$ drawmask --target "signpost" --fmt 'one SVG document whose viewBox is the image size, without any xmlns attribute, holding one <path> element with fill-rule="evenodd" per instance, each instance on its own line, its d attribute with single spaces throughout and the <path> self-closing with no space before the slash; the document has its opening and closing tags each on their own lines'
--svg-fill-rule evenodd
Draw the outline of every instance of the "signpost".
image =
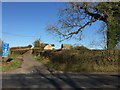
<svg viewBox="0 0 120 90">
<path fill-rule="evenodd" d="M 8 57 L 9 44 L 7 43 L 3 43 L 2 46 L 2 64 L 4 64 L 4 58 L 7 57 Z"/>
<path fill-rule="evenodd" d="M 7 43 L 3 43 L 2 48 L 2 57 L 8 57 L 9 44 Z"/>
</svg>

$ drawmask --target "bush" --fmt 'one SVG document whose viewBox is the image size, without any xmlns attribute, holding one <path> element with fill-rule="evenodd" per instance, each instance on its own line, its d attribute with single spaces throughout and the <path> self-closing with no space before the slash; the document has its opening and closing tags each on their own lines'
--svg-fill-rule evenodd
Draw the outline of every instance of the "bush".
<svg viewBox="0 0 120 90">
<path fill-rule="evenodd" d="M 65 71 L 85 71 L 89 72 L 94 71 L 117 71 L 117 66 L 119 65 L 120 61 L 120 56 L 117 54 L 120 53 L 120 50 L 90 50 L 92 51 L 88 50 L 86 52 L 86 49 L 82 51 L 77 49 L 78 50 L 73 49 L 75 50 L 64 50 L 56 52 L 53 52 L 51 57 L 50 58 L 52 64 L 53 64 L 52 66 L 58 69 L 61 69 Z M 57 63 L 57 68 L 56 66 Z M 59 63 L 59 67 L 58 65 Z M 64 66 L 64 70 L 63 68 Z"/>
<path fill-rule="evenodd" d="M 85 51 L 89 51 L 89 49 L 83 46 L 76 46 L 72 49 L 76 50 Z"/>
<path fill-rule="evenodd" d="M 66 63 L 72 63 L 74 58 L 75 58 L 74 52 L 73 54 L 69 51 L 71 50 L 61 50 L 63 51 L 53 52 L 50 58 L 51 61 L 53 62 Z"/>
<path fill-rule="evenodd" d="M 10 50 L 11 54 L 20 54 L 21 55 L 27 52 L 29 50 Z"/>
</svg>

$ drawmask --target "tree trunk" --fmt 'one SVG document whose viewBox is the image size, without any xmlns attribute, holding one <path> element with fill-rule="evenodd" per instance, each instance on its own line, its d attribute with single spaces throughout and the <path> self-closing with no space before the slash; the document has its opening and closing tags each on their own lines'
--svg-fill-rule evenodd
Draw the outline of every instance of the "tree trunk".
<svg viewBox="0 0 120 90">
<path fill-rule="evenodd" d="M 107 49 L 115 49 L 117 42 L 117 31 L 116 33 L 117 29 L 116 24 L 114 23 L 110 24 L 112 23 L 108 24 L 107 37 Z"/>
</svg>

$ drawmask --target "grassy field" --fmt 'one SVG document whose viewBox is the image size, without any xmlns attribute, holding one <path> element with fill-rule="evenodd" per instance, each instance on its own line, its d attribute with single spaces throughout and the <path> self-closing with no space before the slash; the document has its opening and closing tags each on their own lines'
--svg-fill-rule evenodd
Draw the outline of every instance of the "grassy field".
<svg viewBox="0 0 120 90">
<path fill-rule="evenodd" d="M 22 64 L 23 63 L 22 60 L 22 55 L 16 55 L 18 54 L 14 55 L 11 55 L 7 58 L 4 59 L 4 61 L 1 66 L 2 66 L 1 69 L 2 72 L 4 72 L 12 70 L 19 68 Z M 10 59 L 10 58 L 14 60 L 11 60 L 11 61 L 7 63 L 6 61 L 9 59 Z"/>
</svg>

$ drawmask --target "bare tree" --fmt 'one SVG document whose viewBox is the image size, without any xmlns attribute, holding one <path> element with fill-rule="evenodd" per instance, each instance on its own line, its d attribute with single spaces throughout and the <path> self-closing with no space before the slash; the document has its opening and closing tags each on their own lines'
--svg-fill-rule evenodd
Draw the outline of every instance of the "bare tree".
<svg viewBox="0 0 120 90">
<path fill-rule="evenodd" d="M 61 41 L 72 38 L 76 38 L 80 40 L 82 39 L 83 35 L 84 28 L 86 28 L 88 26 L 92 26 L 93 24 L 94 23 L 98 21 L 102 21 L 103 25 L 104 23 L 105 27 L 107 27 L 103 34 L 106 34 L 105 38 L 107 43 L 107 48 L 109 49 L 113 49 L 120 40 L 120 30 L 117 29 L 120 28 L 119 21 L 120 23 L 120 16 L 119 18 L 120 12 L 120 2 L 108 2 L 102 3 L 104 2 L 99 3 L 95 3 L 83 2 L 82 3 L 76 2 L 72 2 L 68 3 L 67 7 L 61 10 L 60 15 L 60 17 L 57 24 L 55 25 L 51 25 L 47 26 L 47 30 L 51 32 L 53 32 L 60 37 L 60 41 Z M 104 30 L 104 28 L 102 27 L 99 29 Z"/>
</svg>

